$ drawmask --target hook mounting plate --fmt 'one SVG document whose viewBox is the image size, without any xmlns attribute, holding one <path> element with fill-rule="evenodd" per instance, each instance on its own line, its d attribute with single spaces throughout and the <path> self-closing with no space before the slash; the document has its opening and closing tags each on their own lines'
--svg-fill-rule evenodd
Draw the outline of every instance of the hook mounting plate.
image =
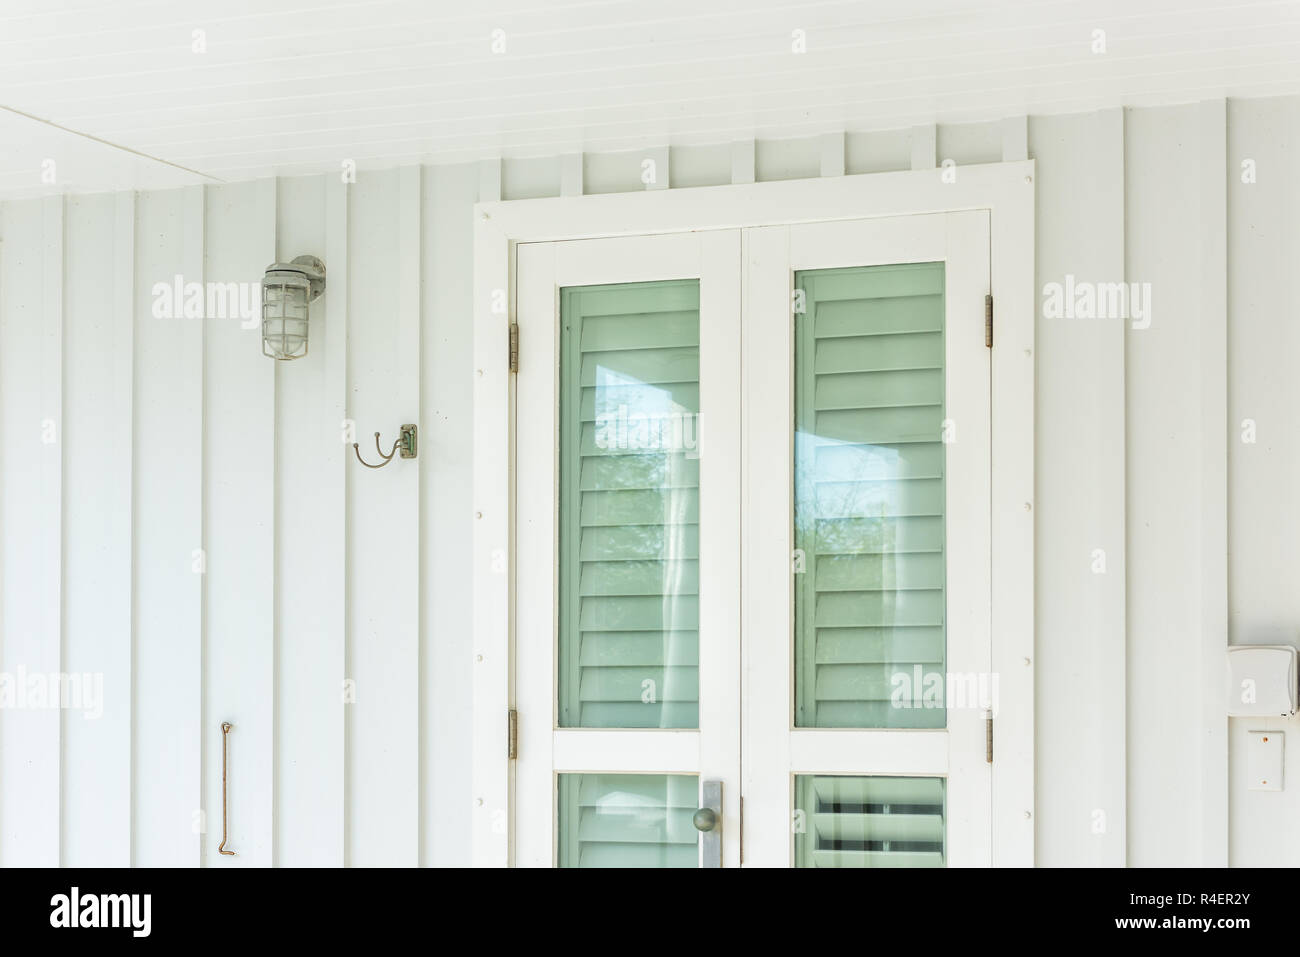
<svg viewBox="0 0 1300 957">
<path fill-rule="evenodd" d="M 418 450 L 417 444 L 418 430 L 416 424 L 405 424 L 400 427 L 399 448 L 400 457 L 406 459 L 416 458 Z"/>
</svg>

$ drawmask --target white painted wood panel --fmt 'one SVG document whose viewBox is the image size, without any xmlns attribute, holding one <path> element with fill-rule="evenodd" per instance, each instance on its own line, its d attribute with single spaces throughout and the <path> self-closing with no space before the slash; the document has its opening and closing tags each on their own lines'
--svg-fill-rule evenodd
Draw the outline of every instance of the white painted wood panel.
<svg viewBox="0 0 1300 957">
<path fill-rule="evenodd" d="M 1123 865 L 1125 852 L 1125 474 L 1124 329 L 1120 320 L 1044 318 L 1041 293 L 1046 283 L 1065 283 L 1067 274 L 1089 283 L 1124 280 L 1124 162 L 1122 117 L 1113 112 L 1068 118 L 1034 118 L 1030 125 L 1030 152 L 1037 164 L 1037 283 L 1036 500 L 1026 499 L 1021 507 L 1035 515 L 1037 676 L 1040 683 L 1036 698 L 1037 864 Z M 1104 552 L 1105 573 L 1091 569 Z"/>
<path fill-rule="evenodd" d="M 1200 805 L 1211 796 L 1202 793 L 1199 735 L 1159 733 L 1174 713 L 1200 732 L 1203 717 L 1185 709 L 1191 690 L 1202 684 L 1201 603 L 1201 524 L 1188 518 L 1202 511 L 1202 438 L 1213 424 L 1202 419 L 1202 393 L 1210 384 L 1203 375 L 1202 281 L 1200 202 L 1187 202 L 1200 191 L 1199 110 L 1193 106 L 1157 112 L 1130 110 L 1126 123 L 1127 272 L 1130 281 L 1149 284 L 1153 296 L 1150 328 L 1127 326 L 1128 450 L 1128 686 L 1129 801 L 1133 820 L 1144 823 L 1129 830 L 1128 861 L 1137 867 L 1163 863 L 1186 866 L 1201 864 Z M 1169 429 L 1169 422 L 1191 412 L 1197 427 Z M 1178 844 L 1177 834 L 1197 836 Z"/>
<path fill-rule="evenodd" d="M 388 467 L 369 471 L 353 460 L 348 482 L 348 679 L 355 681 L 356 702 L 348 704 L 346 863 L 361 866 L 414 866 L 418 861 L 419 641 L 419 461 L 396 458 Z M 387 452 L 401 424 L 418 420 L 420 197 L 418 169 L 361 175 L 351 191 L 348 303 L 349 418 L 353 421 L 362 456 L 376 463 L 375 431 Z"/>
<path fill-rule="evenodd" d="M 276 259 L 290 260 L 299 255 L 318 255 L 327 265 L 326 295 L 312 307 L 308 356 L 275 366 L 276 572 L 274 859 L 276 866 L 339 866 L 343 860 L 343 601 L 346 560 L 344 538 L 346 473 L 352 453 L 344 438 L 347 320 L 346 188 L 337 175 L 283 180 L 277 186 L 279 211 Z M 251 341 L 244 346 L 261 362 L 271 366 Z"/>
<path fill-rule="evenodd" d="M 135 688 L 145 692 L 134 697 L 132 733 L 133 753 L 133 864 L 140 866 L 199 866 L 201 841 L 209 839 L 215 819 L 209 807 L 205 821 L 201 788 L 202 750 L 220 745 L 218 734 L 202 735 L 204 554 L 203 515 L 204 362 L 202 321 L 195 319 L 154 317 L 155 283 L 171 284 L 179 274 L 187 281 L 202 281 L 204 196 L 201 186 L 183 190 L 141 195 L 137 203 L 135 288 L 134 519 Z"/>
<path fill-rule="evenodd" d="M 1294 423 L 1300 419 L 1300 384 L 1294 365 L 1300 350 L 1300 332 L 1294 320 L 1293 268 L 1300 251 L 1300 189 L 1292 172 L 1300 160 L 1300 101 L 1289 99 L 1229 103 L 1227 155 L 1228 341 L 1228 510 L 1229 634 L 1232 644 L 1295 642 L 1300 614 L 1300 589 L 1295 588 L 1300 558 L 1300 442 Z M 1245 748 L 1250 730 L 1287 730 L 1285 764 L 1292 769 L 1300 766 L 1300 747 L 1295 718 L 1262 720 L 1230 719 L 1228 783 L 1230 815 L 1229 860 L 1234 867 L 1293 865 L 1300 860 L 1300 841 L 1290 823 L 1300 815 L 1300 789 L 1291 784 L 1279 792 L 1250 792 L 1245 777 Z"/>
<path fill-rule="evenodd" d="M 275 605 L 276 363 L 260 355 L 260 289 L 256 320 L 209 307 L 202 322 L 204 341 L 204 515 L 206 554 L 204 693 L 204 801 L 210 824 L 203 846 L 204 866 L 265 866 L 271 863 L 274 714 Z M 271 179 L 206 189 L 204 282 L 221 285 L 258 283 L 266 266 L 276 259 L 276 182 Z M 221 722 L 234 725 L 228 737 L 228 849 L 234 856 L 216 853 L 221 840 L 222 769 Z"/>
<path fill-rule="evenodd" d="M 51 684 L 61 671 L 61 498 L 63 446 L 62 375 L 64 319 L 62 291 L 63 199 L 57 197 L 5 207 L 3 244 L 0 248 L 0 286 L 5 296 L 0 315 L 0 379 L 5 385 L 5 401 L 0 409 L 5 481 L 0 484 L 0 526 L 5 530 L 0 572 L 3 576 L 3 607 L 0 611 L 0 663 L 11 698 L 0 717 L 0 779 L 12 783 L 0 797 L 0 865 L 52 866 L 60 863 L 60 799 L 61 711 L 48 705 Z"/>
<path fill-rule="evenodd" d="M 134 196 L 128 193 L 84 198 L 69 202 L 67 213 L 64 432 L 64 670 L 85 683 L 97 700 L 65 711 L 62 793 L 63 863 L 72 866 L 129 866 L 131 858 L 130 807 L 131 797 L 132 630 L 131 481 L 132 420 Z"/>
</svg>

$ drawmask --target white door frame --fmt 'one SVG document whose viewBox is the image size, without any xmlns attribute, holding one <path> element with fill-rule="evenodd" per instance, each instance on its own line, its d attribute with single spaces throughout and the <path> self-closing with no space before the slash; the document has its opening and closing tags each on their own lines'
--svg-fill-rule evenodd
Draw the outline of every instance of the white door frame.
<svg viewBox="0 0 1300 957">
<path fill-rule="evenodd" d="M 993 863 L 997 866 L 1031 866 L 1034 862 L 1034 663 L 1034 160 L 963 167 L 955 182 L 944 182 L 938 169 L 711 187 L 483 203 L 475 205 L 474 320 L 475 365 L 473 612 L 472 846 L 475 866 L 507 866 L 513 861 L 510 820 L 513 763 L 507 753 L 509 714 L 514 698 L 512 667 L 514 554 L 513 483 L 514 382 L 508 368 L 510 322 L 514 321 L 514 251 L 517 243 L 803 223 L 979 209 L 989 210 L 995 319 L 992 376 L 992 659 L 1001 697 L 993 769 Z"/>
</svg>

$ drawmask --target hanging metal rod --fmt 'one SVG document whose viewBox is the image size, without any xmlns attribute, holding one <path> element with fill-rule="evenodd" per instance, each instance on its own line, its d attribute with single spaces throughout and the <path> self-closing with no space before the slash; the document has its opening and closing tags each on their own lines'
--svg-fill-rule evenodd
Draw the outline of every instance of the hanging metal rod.
<svg viewBox="0 0 1300 957">
<path fill-rule="evenodd" d="M 220 855 L 235 856 L 236 852 L 224 849 L 228 840 L 227 817 L 227 775 L 228 735 L 233 726 L 230 722 L 226 721 L 221 723 L 222 739 L 222 840 L 218 848 Z"/>
</svg>

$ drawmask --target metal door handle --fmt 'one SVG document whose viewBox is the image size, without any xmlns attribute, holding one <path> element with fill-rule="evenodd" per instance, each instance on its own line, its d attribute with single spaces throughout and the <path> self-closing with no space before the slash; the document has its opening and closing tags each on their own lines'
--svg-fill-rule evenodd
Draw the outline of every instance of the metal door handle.
<svg viewBox="0 0 1300 957">
<path fill-rule="evenodd" d="M 715 780 L 704 780 L 701 789 L 701 807 L 693 814 L 692 823 L 701 834 L 700 840 L 701 850 L 701 868 L 722 868 L 722 782 Z"/>
</svg>

